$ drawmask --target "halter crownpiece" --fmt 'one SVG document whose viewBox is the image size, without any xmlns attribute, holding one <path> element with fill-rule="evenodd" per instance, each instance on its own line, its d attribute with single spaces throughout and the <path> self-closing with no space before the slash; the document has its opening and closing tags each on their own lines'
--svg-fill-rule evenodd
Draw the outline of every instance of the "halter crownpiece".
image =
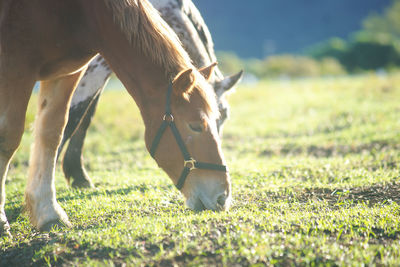
<svg viewBox="0 0 400 267">
<path fill-rule="evenodd" d="M 175 186 L 179 191 L 183 188 L 185 181 L 191 170 L 198 169 L 202 169 L 219 171 L 226 172 L 228 171 L 226 165 L 215 164 L 211 163 L 199 162 L 192 158 L 186 147 L 178 130 L 174 121 L 174 118 L 171 112 L 170 103 L 171 96 L 173 88 L 172 87 L 172 82 L 170 82 L 168 88 L 166 100 L 166 105 L 165 114 L 163 115 L 162 122 L 155 136 L 150 149 L 150 155 L 154 158 L 157 148 L 165 131 L 169 126 L 181 151 L 184 159 L 183 168 L 179 180 Z"/>
</svg>

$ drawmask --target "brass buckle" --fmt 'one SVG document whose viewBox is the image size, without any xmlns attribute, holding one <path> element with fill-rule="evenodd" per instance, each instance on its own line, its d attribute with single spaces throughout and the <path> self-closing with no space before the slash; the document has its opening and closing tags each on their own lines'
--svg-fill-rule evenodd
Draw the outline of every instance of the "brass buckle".
<svg viewBox="0 0 400 267">
<path fill-rule="evenodd" d="M 189 168 L 189 170 L 193 170 L 196 169 L 195 162 L 196 164 L 196 160 L 192 158 L 188 160 L 184 160 L 184 167 Z"/>
<path fill-rule="evenodd" d="M 174 121 L 174 118 L 172 114 L 164 114 L 163 119 L 165 121 L 171 122 Z"/>
</svg>

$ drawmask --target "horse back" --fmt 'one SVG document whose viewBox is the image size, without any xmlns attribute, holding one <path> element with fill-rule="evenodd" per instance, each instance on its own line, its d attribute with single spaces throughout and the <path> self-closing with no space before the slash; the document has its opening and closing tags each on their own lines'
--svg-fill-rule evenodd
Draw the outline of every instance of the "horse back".
<svg viewBox="0 0 400 267">
<path fill-rule="evenodd" d="M 55 77 L 71 73 L 79 69 L 95 54 L 95 46 L 90 38 L 90 30 L 88 20 L 78 0 L 59 1 L 49 0 L 0 0 L 0 33 L 1 59 L 9 64 L 13 64 L 17 68 L 22 65 L 27 66 L 34 72 L 38 80 L 51 79 Z"/>
</svg>

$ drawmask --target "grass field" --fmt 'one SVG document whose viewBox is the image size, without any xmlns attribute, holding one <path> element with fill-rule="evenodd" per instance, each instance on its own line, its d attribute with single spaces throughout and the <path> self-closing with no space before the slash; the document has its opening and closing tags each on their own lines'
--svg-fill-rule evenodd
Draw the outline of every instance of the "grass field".
<svg viewBox="0 0 400 267">
<path fill-rule="evenodd" d="M 73 190 L 68 187 L 59 167 L 56 179 L 57 199 L 69 216 L 74 227 L 41 234 L 32 228 L 23 209 L 23 198 L 35 105 L 35 98 L 31 100 L 24 139 L 8 174 L 6 212 L 11 225 L 12 239 L 0 237 L 0 266 L 42 265 L 119 266 L 160 265 L 220 265 L 231 266 L 258 265 L 302 266 L 307 265 L 342 266 L 381 265 L 400 266 L 400 73 L 385 76 L 367 75 L 352 77 L 309 79 L 290 81 L 266 81 L 253 86 L 241 86 L 229 99 L 232 107 L 231 118 L 224 129 L 223 146 L 232 177 L 234 204 L 229 212 L 193 212 L 185 208 L 183 198 L 144 149 L 143 128 L 140 116 L 133 102 L 125 91 L 117 90 L 105 91 L 85 145 L 86 166 L 97 188 L 93 190 Z"/>
</svg>

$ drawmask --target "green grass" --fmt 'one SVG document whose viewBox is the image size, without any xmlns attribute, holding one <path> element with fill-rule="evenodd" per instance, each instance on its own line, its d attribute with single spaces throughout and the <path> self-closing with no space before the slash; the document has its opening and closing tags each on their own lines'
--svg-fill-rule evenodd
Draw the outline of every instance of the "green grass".
<svg viewBox="0 0 400 267">
<path fill-rule="evenodd" d="M 255 265 L 322 265 L 327 266 L 400 265 L 400 73 L 380 77 L 373 74 L 353 77 L 310 79 L 290 81 L 266 81 L 254 86 L 242 86 L 229 98 L 232 108 L 231 117 L 224 130 L 223 146 L 232 176 L 234 204 L 229 212 L 193 212 L 186 209 L 181 195 L 144 149 L 143 128 L 140 116 L 133 102 L 125 91 L 111 90 L 104 93 L 86 142 L 85 151 L 86 166 L 97 188 L 93 190 L 73 190 L 68 187 L 59 168 L 56 176 L 57 198 L 68 214 L 73 225 L 72 229 L 55 230 L 47 234 L 39 233 L 32 228 L 23 210 L 23 194 L 25 185 L 35 101 L 30 105 L 25 136 L 8 174 L 6 212 L 11 225 L 12 238 L 0 237 L 0 265 L 43 265 L 118 266 L 125 263 L 129 266 L 148 265 L 223 265 L 230 266 Z"/>
</svg>

